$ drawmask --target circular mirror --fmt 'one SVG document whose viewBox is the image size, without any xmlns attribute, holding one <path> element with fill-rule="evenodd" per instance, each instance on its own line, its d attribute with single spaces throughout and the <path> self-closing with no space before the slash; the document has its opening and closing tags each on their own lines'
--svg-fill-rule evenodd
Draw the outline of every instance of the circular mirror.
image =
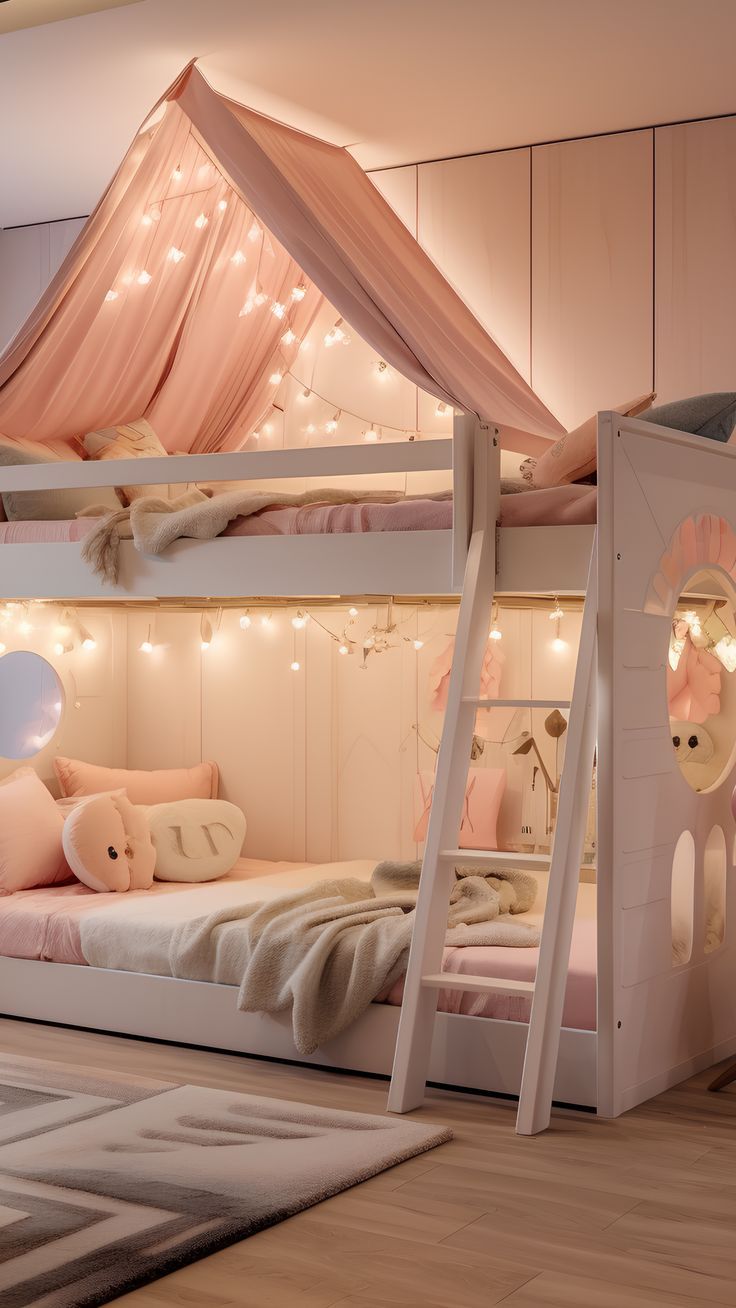
<svg viewBox="0 0 736 1308">
<path fill-rule="evenodd" d="M 730 769 L 734 750 L 734 723 L 736 719 L 736 615 L 732 589 L 726 575 L 716 569 L 700 571 L 690 579 L 678 602 L 673 617 L 667 665 L 667 687 L 672 745 L 683 777 L 696 792 L 714 789 Z"/>
<path fill-rule="evenodd" d="M 19 651 L 6 654 L 0 659 L 0 756 L 10 759 L 24 759 L 35 755 L 49 743 L 58 728 L 62 716 L 64 701 L 63 686 L 55 670 L 45 659 L 30 651 Z"/>
</svg>

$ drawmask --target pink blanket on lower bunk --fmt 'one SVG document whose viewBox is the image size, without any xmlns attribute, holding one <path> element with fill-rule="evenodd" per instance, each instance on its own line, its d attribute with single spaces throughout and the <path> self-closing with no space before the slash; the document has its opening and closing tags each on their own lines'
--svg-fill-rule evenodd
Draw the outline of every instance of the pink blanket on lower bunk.
<svg viewBox="0 0 736 1308">
<path fill-rule="evenodd" d="M 229 536 L 249 536 L 443 530 L 452 528 L 452 499 L 408 499 L 392 503 L 318 504 L 295 508 L 275 505 L 254 515 L 235 519 L 223 534 Z M 566 485 L 502 496 L 500 521 L 502 526 L 544 526 L 594 524 L 596 520 L 596 487 Z M 9 544 L 73 542 L 83 540 L 97 520 L 93 518 L 81 518 L 70 521 L 20 521 L 0 523 L 0 542 Z"/>
<path fill-rule="evenodd" d="M 131 970 L 145 970 L 134 965 L 136 923 L 145 924 L 155 917 L 161 924 L 173 924 L 214 911 L 223 897 L 238 896 L 237 884 L 268 876 L 275 890 L 283 873 L 285 882 L 309 870 L 302 865 L 242 859 L 228 877 L 208 885 L 157 883 L 152 891 L 124 895 L 96 894 L 78 883 L 20 892 L 0 899 L 0 955 L 67 964 L 87 965 L 82 943 L 82 922 L 93 914 L 113 912 L 127 918 L 125 930 L 131 932 Z M 563 1023 L 568 1027 L 593 1030 L 596 1026 L 596 953 L 595 886 L 581 884 L 570 959 Z M 528 980 L 535 978 L 539 949 L 485 947 L 445 949 L 443 966 L 448 972 Z M 438 1004 L 443 1011 L 518 1021 L 528 1021 L 530 1000 L 525 998 L 441 990 Z M 400 979 L 380 1000 L 396 1005 L 400 1004 L 404 983 Z M 541 905 L 523 918 L 526 922 L 541 920 Z M 120 967 L 120 958 L 115 958 L 110 965 Z"/>
</svg>

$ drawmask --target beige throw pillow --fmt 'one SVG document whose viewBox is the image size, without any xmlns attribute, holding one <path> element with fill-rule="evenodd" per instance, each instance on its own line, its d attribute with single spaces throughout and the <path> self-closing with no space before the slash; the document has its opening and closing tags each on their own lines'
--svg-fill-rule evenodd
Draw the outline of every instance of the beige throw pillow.
<svg viewBox="0 0 736 1308">
<path fill-rule="evenodd" d="M 562 437 L 538 459 L 532 473 L 532 484 L 534 488 L 546 488 L 574 482 L 596 471 L 597 461 L 597 413 L 580 426 Z M 613 407 L 613 411 L 621 415 L 634 417 L 650 407 L 655 397 L 653 392 L 625 404 Z"/>
<path fill-rule="evenodd" d="M 147 421 L 142 419 L 133 422 L 87 433 L 83 441 L 86 453 L 92 459 L 104 461 L 137 458 L 166 457 L 168 453 Z M 126 506 L 136 499 L 149 495 L 170 498 L 170 489 L 167 484 L 150 486 L 123 486 L 115 488 L 121 503 Z"/>
</svg>

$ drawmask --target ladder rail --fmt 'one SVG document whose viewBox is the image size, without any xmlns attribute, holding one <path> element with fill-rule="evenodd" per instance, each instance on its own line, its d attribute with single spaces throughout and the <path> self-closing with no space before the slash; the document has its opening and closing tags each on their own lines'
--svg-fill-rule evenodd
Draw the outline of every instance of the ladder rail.
<svg viewBox="0 0 736 1308">
<path fill-rule="evenodd" d="M 516 1130 L 521 1135 L 537 1134 L 549 1126 L 559 1047 L 581 860 L 583 852 L 596 735 L 597 539 L 594 535 L 568 729 L 568 740 L 562 772 L 555 834 L 551 855 L 547 895 L 519 1099 Z"/>
</svg>

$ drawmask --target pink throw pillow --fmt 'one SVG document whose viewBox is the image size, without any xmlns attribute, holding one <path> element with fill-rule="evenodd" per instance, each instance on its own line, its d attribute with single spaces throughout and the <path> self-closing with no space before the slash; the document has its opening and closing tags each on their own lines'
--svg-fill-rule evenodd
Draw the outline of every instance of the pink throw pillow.
<svg viewBox="0 0 736 1308">
<path fill-rule="evenodd" d="M 192 798 L 218 798 L 219 770 L 214 762 L 205 762 L 191 768 L 165 769 L 150 771 L 108 768 L 71 759 L 57 757 L 53 762 L 63 797 L 88 796 L 123 789 L 132 804 L 150 805 Z"/>
<path fill-rule="evenodd" d="M 65 860 L 62 845 L 63 819 L 50 793 L 35 773 L 30 771 L 0 784 L 0 892 L 7 893 L 50 885 L 71 879 L 72 874 Z"/>
<path fill-rule="evenodd" d="M 564 435 L 539 458 L 532 472 L 532 486 L 541 489 L 573 482 L 596 471 L 597 463 L 597 413 L 579 427 Z M 613 411 L 623 416 L 636 416 L 651 406 L 655 397 L 653 392 L 625 404 L 613 407 Z"/>
</svg>

